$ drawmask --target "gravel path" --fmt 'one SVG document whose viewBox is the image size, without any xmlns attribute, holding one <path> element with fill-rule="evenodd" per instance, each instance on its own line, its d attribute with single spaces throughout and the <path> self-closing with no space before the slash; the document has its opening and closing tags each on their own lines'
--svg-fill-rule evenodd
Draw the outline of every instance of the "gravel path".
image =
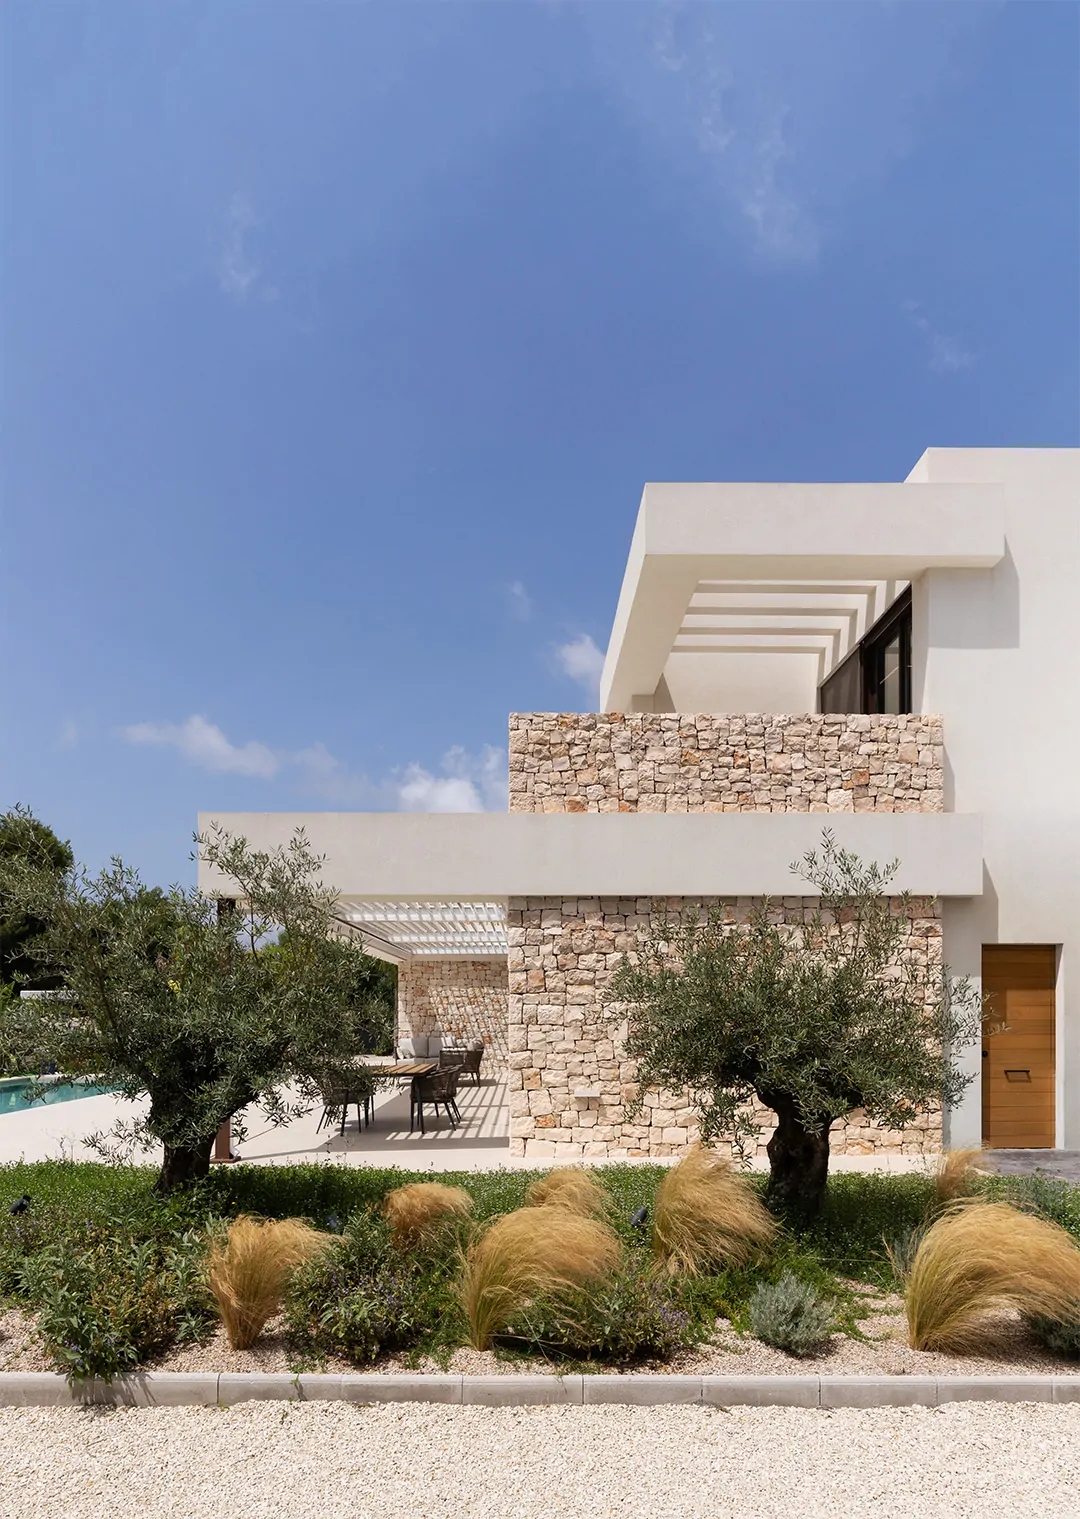
<svg viewBox="0 0 1080 1519">
<path fill-rule="evenodd" d="M 882 1519 L 1037 1519 L 1080 1514 L 1080 1405 L 952 1405 L 937 1409 L 842 1410 L 658 1408 L 492 1409 L 463 1407 L 246 1404 L 229 1410 L 0 1410 L 0 1516 L 97 1519 L 103 1514 L 144 1519 L 274 1519 L 334 1515 L 338 1519 L 528 1519 L 555 1514 L 561 1519 L 700 1519 L 790 1519 L 791 1514 Z"/>
</svg>

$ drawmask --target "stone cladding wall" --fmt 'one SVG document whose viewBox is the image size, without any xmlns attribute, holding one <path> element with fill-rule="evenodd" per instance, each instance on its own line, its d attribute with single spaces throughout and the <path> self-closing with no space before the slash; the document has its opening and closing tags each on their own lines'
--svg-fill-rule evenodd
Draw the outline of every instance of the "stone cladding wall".
<svg viewBox="0 0 1080 1519">
<path fill-rule="evenodd" d="M 698 1135 L 688 1093 L 646 1092 L 641 1113 L 631 1120 L 626 1109 L 637 1093 L 635 1065 L 620 1053 L 619 1030 L 606 1023 L 606 988 L 625 951 L 631 953 L 660 915 L 675 916 L 686 906 L 708 906 L 693 900 L 581 899 L 511 899 L 508 908 L 509 972 L 509 1068 L 507 1077 L 512 1155 L 549 1158 L 664 1156 L 682 1154 Z M 832 1127 L 833 1152 L 853 1154 L 937 1152 L 941 1144 L 940 1114 L 925 1114 L 902 1134 L 877 1129 L 858 1110 Z M 936 905 L 913 903 L 907 953 L 927 961 L 941 960 L 941 925 Z M 817 903 L 810 898 L 788 898 L 774 904 L 777 921 L 796 927 L 804 922 Z M 745 919 L 753 900 L 746 898 L 721 904 L 732 924 Z M 763 1128 L 758 1145 L 765 1146 L 772 1130 Z"/>
<path fill-rule="evenodd" d="M 943 755 L 941 718 L 927 715 L 593 714 L 511 714 L 509 740 L 509 810 L 533 812 L 915 812 L 943 810 Z"/>
<path fill-rule="evenodd" d="M 501 1079 L 506 1072 L 508 1020 L 508 994 L 507 961 L 502 958 L 471 958 L 456 956 L 413 956 L 398 967 L 397 1038 L 434 1033 L 454 1034 L 469 1039 L 479 1036 L 485 1040 L 486 1052 L 481 1075 Z"/>
</svg>

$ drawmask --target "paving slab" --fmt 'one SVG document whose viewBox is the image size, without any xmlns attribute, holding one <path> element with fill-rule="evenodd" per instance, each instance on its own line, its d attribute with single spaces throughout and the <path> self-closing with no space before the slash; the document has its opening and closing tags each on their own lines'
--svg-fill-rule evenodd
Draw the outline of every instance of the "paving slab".
<svg viewBox="0 0 1080 1519">
<path fill-rule="evenodd" d="M 344 1374 L 341 1379 L 343 1400 L 351 1402 L 425 1402 L 458 1404 L 462 1402 L 462 1375 L 426 1375 L 418 1374 L 382 1375 Z"/>
</svg>

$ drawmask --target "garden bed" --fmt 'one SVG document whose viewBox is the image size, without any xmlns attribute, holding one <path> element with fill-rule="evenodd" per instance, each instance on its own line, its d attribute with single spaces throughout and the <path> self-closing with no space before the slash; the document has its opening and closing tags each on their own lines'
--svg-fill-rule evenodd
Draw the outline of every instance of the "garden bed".
<svg viewBox="0 0 1080 1519">
<path fill-rule="evenodd" d="M 334 1341 L 296 1335 L 297 1314 L 272 1317 L 250 1350 L 234 1350 L 206 1307 L 180 1302 L 177 1325 L 149 1335 L 132 1368 L 180 1372 L 413 1372 L 497 1376 L 570 1369 L 589 1372 L 642 1371 L 694 1376 L 817 1375 L 927 1376 L 1015 1374 L 1078 1375 L 1080 1363 L 1051 1354 L 1029 1333 L 1019 1316 L 1006 1311 L 984 1326 L 974 1355 L 950 1355 L 910 1350 L 902 1302 L 884 1244 L 919 1226 L 933 1205 L 933 1180 L 924 1176 L 834 1176 L 825 1213 L 811 1228 L 783 1232 L 764 1262 L 671 1287 L 683 1319 L 681 1339 L 659 1357 L 645 1344 L 635 1353 L 632 1330 L 616 1324 L 615 1352 L 531 1346 L 518 1338 L 483 1351 L 470 1347 L 449 1261 L 434 1264 L 430 1281 L 420 1272 L 420 1315 L 393 1350 L 369 1336 L 367 1355 L 336 1355 Z M 208 1228 L 244 1212 L 270 1218 L 305 1217 L 319 1229 L 351 1228 L 357 1220 L 377 1220 L 385 1193 L 411 1179 L 398 1171 L 323 1166 L 221 1169 L 195 1191 L 165 1201 L 155 1196 L 146 1170 L 70 1163 L 0 1167 L 0 1371 L 68 1370 L 46 1350 L 34 1328 L 38 1308 L 28 1284 L 49 1278 L 43 1262 L 85 1262 L 87 1249 L 101 1252 L 101 1278 L 81 1276 L 105 1332 L 112 1332 L 130 1310 L 130 1284 L 122 1290 L 109 1276 L 113 1247 L 189 1252 L 176 1280 L 189 1295 L 199 1290 L 190 1268 Z M 764 1344 L 749 1332 L 746 1307 L 755 1282 L 776 1278 L 781 1269 L 812 1285 L 835 1310 L 837 1328 L 817 1354 L 799 1358 Z M 651 1207 L 663 1167 L 609 1165 L 591 1169 L 609 1199 L 609 1216 L 631 1273 L 648 1281 L 649 1236 L 631 1222 L 637 1208 Z M 992 1178 L 977 1184 L 987 1195 L 1036 1209 L 1080 1238 L 1080 1188 L 1039 1178 Z M 468 1190 L 480 1225 L 521 1206 L 530 1176 L 510 1171 L 442 1177 Z M 7 1215 L 8 1200 L 25 1195 L 32 1200 L 24 1215 Z"/>
</svg>

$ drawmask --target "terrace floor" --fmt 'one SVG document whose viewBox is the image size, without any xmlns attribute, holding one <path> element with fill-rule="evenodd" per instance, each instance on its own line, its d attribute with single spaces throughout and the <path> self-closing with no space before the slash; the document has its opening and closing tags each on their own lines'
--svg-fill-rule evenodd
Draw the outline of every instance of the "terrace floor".
<svg viewBox="0 0 1080 1519">
<path fill-rule="evenodd" d="M 322 1163 L 352 1165 L 395 1166 L 410 1170 L 487 1170 L 502 1167 L 551 1167 L 551 1160 L 511 1158 L 509 1151 L 509 1124 L 505 1088 L 501 1081 L 489 1080 L 476 1087 L 462 1083 L 457 1094 L 462 1123 L 452 1131 L 443 1117 L 426 1116 L 427 1134 L 409 1133 L 409 1094 L 407 1085 L 377 1094 L 373 1124 L 359 1131 L 354 1107 L 343 1137 L 336 1128 L 318 1130 L 321 1109 L 314 1110 L 282 1127 L 271 1126 L 257 1110 L 249 1110 L 247 1137 L 235 1147 L 242 1160 L 260 1164 Z M 128 1120 L 143 1106 L 102 1095 L 0 1115 L 0 1164 L 49 1159 L 88 1160 L 99 1158 L 86 1145 L 87 1136 L 107 1130 L 120 1118 Z M 832 1156 L 832 1171 L 906 1172 L 932 1169 L 934 1157 L 887 1155 Z M 157 1165 L 161 1153 L 149 1150 L 135 1158 Z M 752 1162 L 754 1169 L 768 1168 L 763 1153 Z M 1046 1157 L 1063 1152 L 1018 1152 Z"/>
</svg>

